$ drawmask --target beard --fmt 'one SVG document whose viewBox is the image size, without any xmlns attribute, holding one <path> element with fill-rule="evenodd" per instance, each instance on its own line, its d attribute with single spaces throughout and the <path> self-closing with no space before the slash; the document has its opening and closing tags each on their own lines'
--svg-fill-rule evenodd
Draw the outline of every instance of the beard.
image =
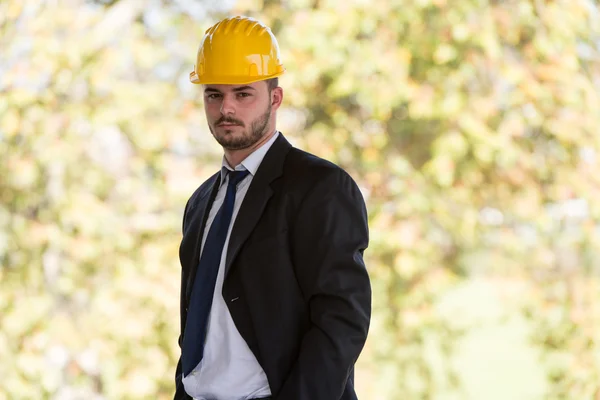
<svg viewBox="0 0 600 400">
<path fill-rule="evenodd" d="M 224 122 L 236 124 L 243 127 L 245 126 L 243 122 L 232 118 L 223 116 L 215 122 L 213 126 L 208 126 L 213 136 L 222 147 L 227 150 L 240 150 L 248 148 L 255 144 L 266 134 L 267 126 L 271 116 L 272 107 L 270 103 L 264 114 L 252 121 L 249 129 L 245 129 L 239 136 L 234 134 L 233 130 L 225 129 L 218 134 L 216 128 L 217 125 Z"/>
</svg>

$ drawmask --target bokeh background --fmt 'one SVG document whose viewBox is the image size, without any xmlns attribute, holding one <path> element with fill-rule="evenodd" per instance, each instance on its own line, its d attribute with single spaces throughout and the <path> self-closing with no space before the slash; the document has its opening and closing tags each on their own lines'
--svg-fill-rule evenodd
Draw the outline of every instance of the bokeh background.
<svg viewBox="0 0 600 400">
<path fill-rule="evenodd" d="M 179 246 L 183 208 L 188 197 L 199 184 L 220 167 L 221 151 L 206 127 L 200 90 L 188 80 L 202 32 L 222 17 L 239 14 L 256 17 L 270 25 L 277 36 L 288 73 L 281 79 L 286 101 L 279 114 L 279 128 L 297 146 L 338 163 L 353 175 L 364 193 L 370 214 L 371 243 L 366 255 L 373 286 L 373 317 L 369 339 L 357 365 L 357 388 L 361 399 L 390 400 L 600 400 L 600 6 L 596 0 L 153 0 L 0 0 L 0 399 L 172 399 L 174 370 L 178 354 Z"/>
</svg>

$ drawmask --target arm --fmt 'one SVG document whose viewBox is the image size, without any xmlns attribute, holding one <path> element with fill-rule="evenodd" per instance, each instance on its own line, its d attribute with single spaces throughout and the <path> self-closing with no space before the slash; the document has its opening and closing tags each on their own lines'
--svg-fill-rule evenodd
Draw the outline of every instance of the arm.
<svg viewBox="0 0 600 400">
<path fill-rule="evenodd" d="M 187 277 L 182 267 L 180 298 L 180 334 L 178 340 L 178 344 L 181 350 L 184 329 L 187 316 L 185 301 L 185 285 Z M 174 396 L 174 400 L 193 400 L 185 391 L 182 379 L 183 379 L 181 353 L 176 367 L 175 382 L 176 390 Z M 187 209 L 190 202 L 188 199 L 184 210 L 182 231 L 185 235 Z"/>
<path fill-rule="evenodd" d="M 174 396 L 174 400 L 189 400 L 193 399 L 185 392 L 184 386 L 182 380 L 183 379 L 182 368 L 181 356 L 180 356 L 177 364 L 175 377 L 176 391 Z M 178 342 L 181 349 L 182 334 L 180 334 Z"/>
<path fill-rule="evenodd" d="M 306 197 L 303 202 L 292 230 L 292 257 L 299 283 L 308 302 L 312 326 L 303 338 L 297 360 L 282 388 L 275 398 L 279 400 L 335 400 L 341 398 L 348 378 L 365 343 L 370 322 L 371 304 L 371 290 L 369 278 L 363 259 L 363 253 L 368 244 L 368 227 L 367 214 L 363 198 L 353 180 L 342 170 L 330 169 Z"/>
</svg>

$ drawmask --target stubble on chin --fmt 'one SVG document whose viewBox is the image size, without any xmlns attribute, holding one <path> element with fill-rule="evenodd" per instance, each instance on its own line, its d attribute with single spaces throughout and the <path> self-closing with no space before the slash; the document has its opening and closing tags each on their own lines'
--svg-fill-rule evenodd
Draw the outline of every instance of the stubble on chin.
<svg viewBox="0 0 600 400">
<path fill-rule="evenodd" d="M 226 150 L 241 150 L 249 147 L 253 144 L 250 137 L 248 137 L 246 132 L 243 132 L 242 136 L 236 137 L 233 130 L 224 130 L 224 132 L 217 135 L 213 130 L 213 136 L 218 143 Z"/>
<path fill-rule="evenodd" d="M 241 136 L 236 136 L 234 130 L 225 129 L 223 134 L 216 134 L 216 127 L 209 127 L 212 134 L 216 141 L 226 150 L 234 151 L 237 150 L 243 150 L 252 147 L 263 138 L 265 134 L 267 134 L 266 130 L 271 114 L 271 107 L 269 107 L 267 111 L 260 117 L 254 120 L 250 125 L 249 129 L 244 129 Z"/>
</svg>

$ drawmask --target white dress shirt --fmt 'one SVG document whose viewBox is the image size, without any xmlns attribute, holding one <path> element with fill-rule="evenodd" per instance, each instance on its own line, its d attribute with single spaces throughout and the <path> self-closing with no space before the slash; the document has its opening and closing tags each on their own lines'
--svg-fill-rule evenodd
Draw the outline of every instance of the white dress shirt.
<svg viewBox="0 0 600 400">
<path fill-rule="evenodd" d="M 271 392 L 266 375 L 250 349 L 236 328 L 222 295 L 226 254 L 233 224 L 249 187 L 265 155 L 280 133 L 276 132 L 271 139 L 251 154 L 237 166 L 234 170 L 247 170 L 251 172 L 238 184 L 232 217 L 221 257 L 209 319 L 203 358 L 191 373 L 182 379 L 186 392 L 196 400 L 243 400 L 270 396 Z M 202 240 L 202 250 L 215 215 L 223 203 L 227 189 L 228 179 L 226 172 L 222 170 L 220 187 L 210 210 Z M 233 170 L 224 157 L 222 165 L 229 170 Z"/>
</svg>

